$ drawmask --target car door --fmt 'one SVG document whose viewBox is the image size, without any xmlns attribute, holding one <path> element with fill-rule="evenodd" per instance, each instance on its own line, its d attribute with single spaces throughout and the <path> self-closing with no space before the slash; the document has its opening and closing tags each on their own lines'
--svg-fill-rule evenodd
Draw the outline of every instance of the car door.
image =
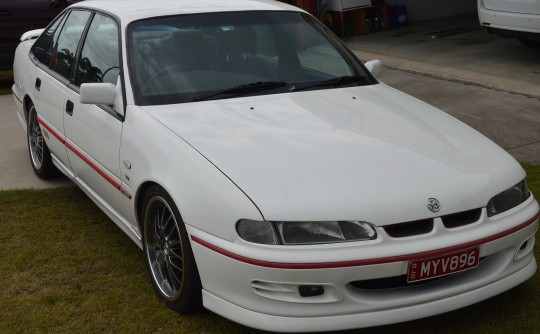
<svg viewBox="0 0 540 334">
<path fill-rule="evenodd" d="M 79 99 L 80 84 L 101 82 L 119 84 L 120 62 L 119 30 L 116 22 L 113 18 L 96 12 L 91 21 L 87 33 L 80 49 L 73 83 L 67 91 L 64 116 L 64 123 L 68 155 L 72 170 L 82 185 L 93 193 L 96 199 L 111 208 L 120 215 L 123 207 L 123 195 L 121 187 L 119 156 L 123 119 L 122 113 L 117 111 L 123 107 L 120 101 L 117 106 L 96 105 L 80 104 Z M 117 96 L 121 96 L 121 89 L 117 88 Z"/>
<path fill-rule="evenodd" d="M 72 72 L 79 42 L 90 17 L 90 11 L 70 11 L 55 21 L 47 31 L 38 38 L 31 50 L 32 55 L 38 67 L 33 78 L 33 101 L 42 126 L 47 143 L 53 157 L 68 169 L 70 165 L 64 143 L 64 109 L 67 87 L 71 84 Z"/>
</svg>

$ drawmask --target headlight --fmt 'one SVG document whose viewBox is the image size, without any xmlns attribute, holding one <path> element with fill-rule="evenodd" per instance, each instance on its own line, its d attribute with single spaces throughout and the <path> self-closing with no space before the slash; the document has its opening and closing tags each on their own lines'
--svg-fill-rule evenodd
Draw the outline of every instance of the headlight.
<svg viewBox="0 0 540 334">
<path fill-rule="evenodd" d="M 522 203 L 529 197 L 529 193 L 526 181 L 524 180 L 519 183 L 515 185 L 502 192 L 490 199 L 486 207 L 488 217 L 493 216 L 508 210 Z"/>
<path fill-rule="evenodd" d="M 274 227 L 272 223 L 267 221 L 240 220 L 237 224 L 237 231 L 240 237 L 245 240 L 255 243 L 266 244 L 272 244 L 276 245 L 281 244 Z"/>
<path fill-rule="evenodd" d="M 278 244 L 292 245 L 332 243 L 352 241 L 372 240 L 377 238 L 377 234 L 374 226 L 370 223 L 357 221 L 333 221 L 311 222 L 279 222 L 240 220 L 237 224 L 237 232 L 241 238 L 247 241 L 256 243 L 280 245 Z"/>
</svg>

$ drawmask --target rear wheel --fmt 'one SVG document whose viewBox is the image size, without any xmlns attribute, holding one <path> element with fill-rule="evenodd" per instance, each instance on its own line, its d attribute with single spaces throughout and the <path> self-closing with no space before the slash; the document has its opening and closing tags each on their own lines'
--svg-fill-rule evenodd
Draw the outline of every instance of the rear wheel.
<svg viewBox="0 0 540 334">
<path fill-rule="evenodd" d="M 42 131 L 39 123 L 36 110 L 32 103 L 29 107 L 29 114 L 27 124 L 27 134 L 29 153 L 32 167 L 36 175 L 45 179 L 51 178 L 57 175 L 57 169 L 53 164 L 49 149 L 48 148 L 43 137 Z"/>
<path fill-rule="evenodd" d="M 148 271 L 154 289 L 159 299 L 165 303 L 169 308 L 181 313 L 192 313 L 198 311 L 202 308 L 202 288 L 196 265 L 189 241 L 188 235 L 177 208 L 171 198 L 161 187 L 154 186 L 149 189 L 144 199 L 143 224 L 143 247 Z"/>
</svg>

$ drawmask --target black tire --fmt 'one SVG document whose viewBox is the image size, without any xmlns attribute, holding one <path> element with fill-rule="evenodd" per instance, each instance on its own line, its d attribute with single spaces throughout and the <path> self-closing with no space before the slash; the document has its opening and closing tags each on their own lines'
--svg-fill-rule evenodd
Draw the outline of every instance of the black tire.
<svg viewBox="0 0 540 334">
<path fill-rule="evenodd" d="M 37 176 L 44 179 L 48 179 L 56 177 L 59 173 L 54 165 L 48 148 L 45 142 L 40 125 L 37 118 L 37 113 L 33 104 L 29 104 L 27 126 L 27 140 L 31 164 L 34 171 Z"/>
<path fill-rule="evenodd" d="M 158 298 L 170 308 L 184 314 L 199 312 L 202 308 L 202 286 L 186 229 L 176 206 L 165 190 L 158 186 L 152 186 L 147 192 L 143 201 L 142 221 L 143 229 L 143 247 L 145 260 L 152 285 Z"/>
</svg>

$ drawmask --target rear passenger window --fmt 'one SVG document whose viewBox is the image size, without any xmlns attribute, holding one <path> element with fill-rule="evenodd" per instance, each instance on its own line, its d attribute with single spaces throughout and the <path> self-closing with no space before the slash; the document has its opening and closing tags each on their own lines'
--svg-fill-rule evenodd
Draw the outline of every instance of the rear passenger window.
<svg viewBox="0 0 540 334">
<path fill-rule="evenodd" d="M 75 84 L 79 86 L 83 83 L 89 83 L 102 82 L 116 84 L 118 76 L 120 72 L 119 65 L 119 54 L 118 31 L 116 22 L 107 16 L 96 14 L 91 23 L 82 51 L 81 57 L 78 66 Z"/>
<path fill-rule="evenodd" d="M 52 51 L 53 46 L 58 36 L 58 34 L 63 24 L 66 15 L 65 13 L 57 18 L 53 23 L 36 41 L 32 47 L 32 54 L 42 63 L 48 67 L 50 66 Z"/>
<path fill-rule="evenodd" d="M 67 19 L 56 43 L 53 48 L 53 54 L 50 67 L 60 75 L 67 79 L 71 78 L 72 69 L 75 59 L 78 44 L 91 12 L 83 11 L 72 11 Z"/>
</svg>

